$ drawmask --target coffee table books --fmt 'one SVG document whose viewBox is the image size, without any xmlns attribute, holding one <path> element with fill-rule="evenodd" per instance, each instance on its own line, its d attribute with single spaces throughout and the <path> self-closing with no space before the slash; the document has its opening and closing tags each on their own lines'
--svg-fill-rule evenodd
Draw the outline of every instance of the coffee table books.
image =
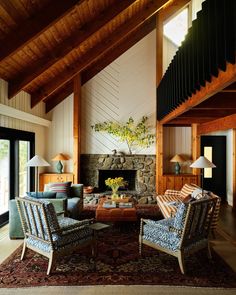
<svg viewBox="0 0 236 295">
<path fill-rule="evenodd" d="M 116 208 L 116 202 L 108 200 L 106 201 L 104 201 L 102 205 L 104 209 L 105 208 Z"/>
<path fill-rule="evenodd" d="M 131 202 L 119 202 L 119 208 L 132 208 L 133 207 L 133 203 Z"/>
</svg>

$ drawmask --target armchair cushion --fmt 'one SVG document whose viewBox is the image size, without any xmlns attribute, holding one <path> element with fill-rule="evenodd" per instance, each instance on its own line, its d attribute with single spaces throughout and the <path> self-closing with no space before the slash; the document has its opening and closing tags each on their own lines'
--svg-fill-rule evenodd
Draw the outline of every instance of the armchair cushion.
<svg viewBox="0 0 236 295">
<path fill-rule="evenodd" d="M 192 194 L 192 193 L 196 188 L 200 188 L 199 187 L 193 184 L 185 184 L 182 188 L 180 192 L 180 196 L 183 198 L 187 197 L 187 196 Z"/>
<path fill-rule="evenodd" d="M 70 197 L 73 197 L 71 198 L 76 197 L 83 198 L 83 184 L 72 184 L 70 190 Z"/>
<path fill-rule="evenodd" d="M 49 183 L 49 187 L 48 185 L 49 191 L 57 192 L 56 198 L 69 198 L 70 196 L 70 192 L 71 182 L 59 182 L 57 183 Z"/>
</svg>

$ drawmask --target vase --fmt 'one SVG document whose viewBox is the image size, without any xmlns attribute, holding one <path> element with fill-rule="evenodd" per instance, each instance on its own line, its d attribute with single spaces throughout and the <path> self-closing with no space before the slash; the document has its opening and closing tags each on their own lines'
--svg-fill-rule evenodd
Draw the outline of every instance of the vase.
<svg viewBox="0 0 236 295">
<path fill-rule="evenodd" d="M 119 196 L 117 192 L 118 192 L 118 188 L 116 189 L 112 189 L 112 193 L 111 197 L 113 200 L 118 198 Z"/>
</svg>

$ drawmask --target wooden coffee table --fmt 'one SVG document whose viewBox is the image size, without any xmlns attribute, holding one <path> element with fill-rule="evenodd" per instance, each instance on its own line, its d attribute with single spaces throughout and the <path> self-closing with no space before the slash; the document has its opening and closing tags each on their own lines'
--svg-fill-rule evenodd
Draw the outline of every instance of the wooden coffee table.
<svg viewBox="0 0 236 295">
<path fill-rule="evenodd" d="M 136 209 L 133 205 L 132 208 L 118 208 L 120 207 L 112 208 L 105 208 L 103 207 L 103 203 L 108 200 L 105 198 L 104 198 L 100 200 L 96 210 L 96 221 L 114 222 L 121 221 L 137 221 L 137 218 Z"/>
</svg>

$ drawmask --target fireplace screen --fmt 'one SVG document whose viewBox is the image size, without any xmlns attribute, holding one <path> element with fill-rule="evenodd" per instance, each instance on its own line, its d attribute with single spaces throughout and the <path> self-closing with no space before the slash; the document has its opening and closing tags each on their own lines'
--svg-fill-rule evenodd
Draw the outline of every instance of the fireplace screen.
<svg viewBox="0 0 236 295">
<path fill-rule="evenodd" d="M 105 184 L 105 180 L 108 178 L 123 177 L 126 182 L 127 182 L 127 186 L 123 187 L 124 188 L 119 188 L 119 190 L 129 191 L 133 191 L 136 189 L 135 184 L 136 178 L 136 174 L 137 170 L 99 170 L 99 180 L 98 178 L 99 191 L 103 192 L 104 191 L 108 191 L 112 189 L 108 187 Z"/>
</svg>

